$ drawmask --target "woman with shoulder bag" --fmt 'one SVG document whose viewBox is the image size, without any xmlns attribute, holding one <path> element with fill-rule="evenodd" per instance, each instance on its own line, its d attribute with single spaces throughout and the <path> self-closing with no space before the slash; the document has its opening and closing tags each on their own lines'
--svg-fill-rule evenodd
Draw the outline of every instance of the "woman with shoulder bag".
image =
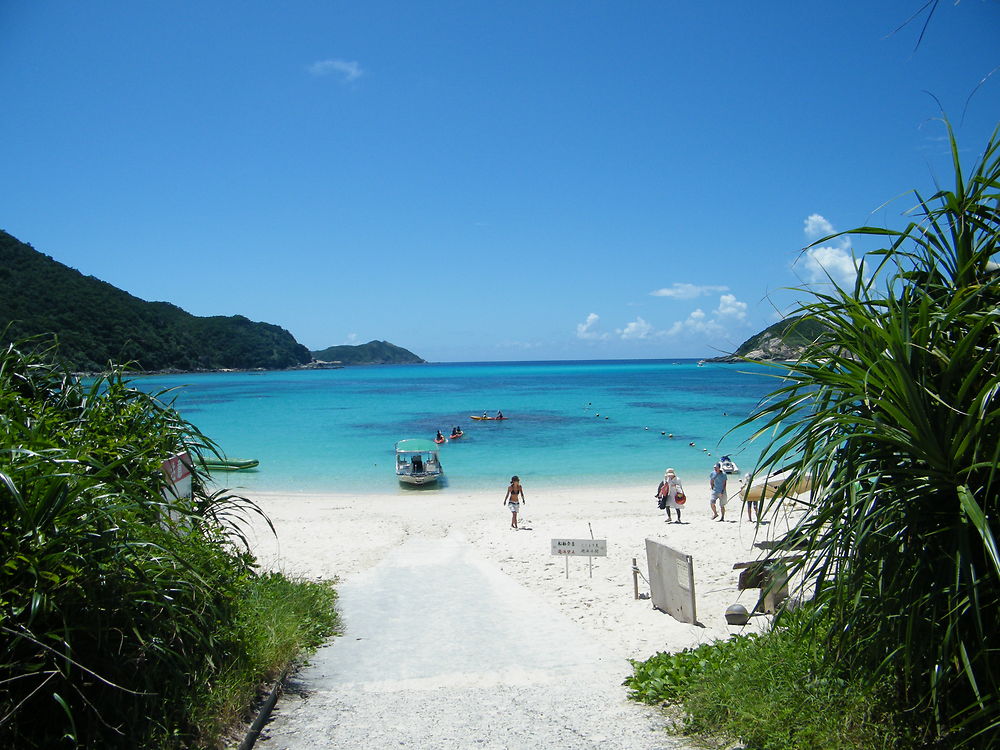
<svg viewBox="0 0 1000 750">
<path fill-rule="evenodd" d="M 673 468 L 668 468 L 665 473 L 664 481 L 661 485 L 661 492 L 665 499 L 666 522 L 671 522 L 671 508 L 676 512 L 676 523 L 681 523 L 681 510 L 686 501 L 686 497 L 683 491 L 682 485 Z"/>
</svg>

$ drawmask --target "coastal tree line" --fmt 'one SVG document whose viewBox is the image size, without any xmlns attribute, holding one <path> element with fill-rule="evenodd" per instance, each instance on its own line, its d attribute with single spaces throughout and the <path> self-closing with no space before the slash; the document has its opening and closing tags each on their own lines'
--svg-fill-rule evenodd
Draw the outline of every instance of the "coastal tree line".
<svg viewBox="0 0 1000 750">
<path fill-rule="evenodd" d="M 287 331 L 273 324 L 253 322 L 242 316 L 196 317 L 167 302 L 146 302 L 96 278 L 86 276 L 41 253 L 7 233 L 0 230 L 0 343 L 10 343 L 42 334 L 54 335 L 58 345 L 57 356 L 71 369 L 82 371 L 101 371 L 113 363 L 131 363 L 139 370 L 168 370 L 282 368 L 310 362 L 311 354 Z"/>
<path fill-rule="evenodd" d="M 289 331 L 267 322 L 254 322 L 243 316 L 195 316 L 170 303 L 143 301 L 99 279 L 81 274 L 0 230 L 0 345 L 43 335 L 57 347 L 49 350 L 73 371 L 99 372 L 113 363 L 128 364 L 130 369 L 142 371 L 190 371 L 236 369 L 283 369 L 306 365 L 314 359 L 345 364 L 386 364 L 419 363 L 425 361 L 408 350 L 384 341 L 371 341 L 365 344 L 336 346 L 313 352 L 297 342 Z"/>
</svg>

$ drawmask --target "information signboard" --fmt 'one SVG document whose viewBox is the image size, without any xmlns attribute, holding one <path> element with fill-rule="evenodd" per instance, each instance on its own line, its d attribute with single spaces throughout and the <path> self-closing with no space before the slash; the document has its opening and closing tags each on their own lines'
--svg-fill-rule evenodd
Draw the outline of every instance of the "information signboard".
<svg viewBox="0 0 1000 750">
<path fill-rule="evenodd" d="M 592 557 L 597 556 L 607 556 L 607 540 L 603 539 L 551 539 L 551 555 L 585 556 Z"/>
<path fill-rule="evenodd" d="M 566 577 L 569 578 L 569 556 L 584 556 L 588 557 L 591 578 L 593 567 L 593 557 L 607 557 L 607 540 L 603 539 L 551 539 L 551 554 L 566 557 Z"/>
</svg>

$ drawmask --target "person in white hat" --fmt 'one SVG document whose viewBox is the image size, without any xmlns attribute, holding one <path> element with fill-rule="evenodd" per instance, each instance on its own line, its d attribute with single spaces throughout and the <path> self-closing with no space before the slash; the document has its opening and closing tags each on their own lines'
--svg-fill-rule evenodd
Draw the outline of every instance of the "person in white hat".
<svg viewBox="0 0 1000 750">
<path fill-rule="evenodd" d="M 663 482 L 661 482 L 657 495 L 665 500 L 665 504 L 666 522 L 673 522 L 671 519 L 671 510 L 675 511 L 676 515 L 676 522 L 681 524 L 681 510 L 686 499 L 683 493 L 682 485 L 673 468 L 668 468 L 665 472 Z"/>
</svg>

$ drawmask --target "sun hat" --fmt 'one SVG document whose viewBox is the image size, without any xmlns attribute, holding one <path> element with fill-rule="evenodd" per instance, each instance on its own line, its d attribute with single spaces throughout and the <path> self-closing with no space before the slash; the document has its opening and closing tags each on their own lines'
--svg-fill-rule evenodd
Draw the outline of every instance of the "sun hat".
<svg viewBox="0 0 1000 750">
<path fill-rule="evenodd" d="M 665 473 L 665 476 L 676 476 L 676 474 L 673 468 L 668 468 Z"/>
</svg>

